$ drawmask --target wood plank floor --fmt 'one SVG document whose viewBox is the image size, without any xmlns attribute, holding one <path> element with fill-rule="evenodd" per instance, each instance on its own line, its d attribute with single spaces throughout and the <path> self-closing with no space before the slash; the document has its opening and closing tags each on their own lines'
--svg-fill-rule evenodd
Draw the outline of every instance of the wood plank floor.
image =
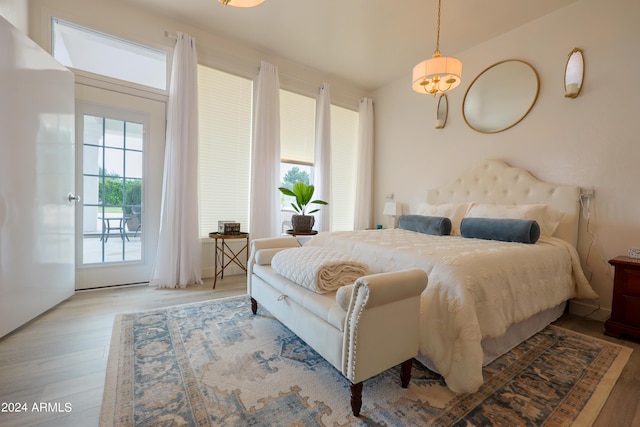
<svg viewBox="0 0 640 427">
<path fill-rule="evenodd" d="M 137 286 L 78 292 L 72 297 L 0 340 L 0 405 L 27 402 L 27 411 L 22 413 L 0 412 L 0 426 L 34 426 L 87 427 L 98 426 L 110 339 L 115 315 L 119 313 L 133 312 L 173 305 L 246 294 L 246 275 L 226 277 L 217 281 L 216 289 L 212 290 L 212 280 L 205 280 L 203 285 L 179 289 L 157 289 L 146 286 Z M 41 412 L 35 411 L 32 405 L 49 402 L 54 405 Z M 72 407 L 68 412 L 67 403 Z"/>
<path fill-rule="evenodd" d="M 0 403 L 6 411 L 12 403 L 27 403 L 26 412 L 16 413 L 0 412 L 0 426 L 40 426 L 89 427 L 98 425 L 112 325 L 116 314 L 243 294 L 246 290 L 245 276 L 230 276 L 218 282 L 216 290 L 212 291 L 212 283 L 208 280 L 201 286 L 175 290 L 162 290 L 141 286 L 78 292 L 72 297 L 0 340 Z M 640 342 L 620 340 L 604 336 L 602 322 L 568 314 L 557 321 L 559 325 L 591 336 L 625 345 L 634 349 L 629 361 L 596 422 L 596 427 L 611 427 L 640 426 L 640 412 L 638 396 L 640 392 Z M 50 404 L 40 412 L 33 409 L 41 403 Z"/>
</svg>

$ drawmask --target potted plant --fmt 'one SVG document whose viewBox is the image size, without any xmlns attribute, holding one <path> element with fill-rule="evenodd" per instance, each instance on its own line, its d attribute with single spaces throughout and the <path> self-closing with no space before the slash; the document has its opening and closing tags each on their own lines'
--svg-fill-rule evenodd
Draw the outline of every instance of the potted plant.
<svg viewBox="0 0 640 427">
<path fill-rule="evenodd" d="M 321 208 L 318 208 L 308 211 L 307 210 L 311 204 L 323 205 L 327 205 L 327 202 L 320 200 L 312 200 L 315 189 L 314 185 L 308 185 L 303 182 L 299 181 L 293 185 L 292 190 L 285 187 L 279 187 L 279 189 L 284 195 L 294 197 L 296 202 L 291 204 L 296 213 L 291 218 L 292 226 L 294 232 L 310 232 L 314 224 L 315 220 L 311 214 L 317 212 Z"/>
</svg>

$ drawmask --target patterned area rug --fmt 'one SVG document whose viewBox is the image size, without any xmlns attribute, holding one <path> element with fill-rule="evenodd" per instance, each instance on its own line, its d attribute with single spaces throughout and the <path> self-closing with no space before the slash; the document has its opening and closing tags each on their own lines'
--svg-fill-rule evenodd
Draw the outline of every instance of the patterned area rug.
<svg viewBox="0 0 640 427">
<path fill-rule="evenodd" d="M 595 419 L 628 359 L 631 349 L 551 326 L 495 361 L 484 369 L 485 383 L 477 393 L 456 396 L 450 392 L 439 375 L 434 374 L 415 361 L 409 389 L 401 389 L 399 382 L 399 366 L 364 382 L 362 411 L 359 419 L 351 416 L 349 400 L 349 381 L 262 308 L 256 317 L 251 314 L 249 297 L 243 296 L 137 313 L 121 315 L 115 321 L 101 414 L 101 426 L 350 426 L 355 425 L 416 426 L 490 426 L 591 425 Z"/>
</svg>

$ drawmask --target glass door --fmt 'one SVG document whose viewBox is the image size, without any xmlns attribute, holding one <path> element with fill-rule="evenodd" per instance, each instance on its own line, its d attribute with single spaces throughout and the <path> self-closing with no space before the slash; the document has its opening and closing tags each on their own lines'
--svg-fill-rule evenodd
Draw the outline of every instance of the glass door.
<svg viewBox="0 0 640 427">
<path fill-rule="evenodd" d="M 150 276 L 157 245 L 164 145 L 164 103 L 162 102 L 82 85 L 76 85 L 76 144 L 78 148 L 76 181 L 81 197 L 76 218 L 76 289 L 86 289 L 117 285 L 147 282 Z"/>
<path fill-rule="evenodd" d="M 144 188 L 143 172 L 144 140 L 144 124 L 130 121 L 83 113 L 83 191 L 82 195 L 83 213 L 83 246 L 82 265 L 142 260 L 142 246 L 144 229 L 142 219 L 142 196 Z"/>
</svg>

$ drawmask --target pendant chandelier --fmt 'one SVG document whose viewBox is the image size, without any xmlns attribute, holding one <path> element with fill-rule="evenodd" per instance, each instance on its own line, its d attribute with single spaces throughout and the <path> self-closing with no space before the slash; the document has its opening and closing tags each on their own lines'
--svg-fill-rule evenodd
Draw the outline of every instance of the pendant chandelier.
<svg viewBox="0 0 640 427">
<path fill-rule="evenodd" d="M 245 8 L 254 7 L 259 5 L 265 1 L 263 0 L 219 0 L 224 6 L 228 6 L 227 5 L 235 7 Z"/>
<path fill-rule="evenodd" d="M 413 90 L 419 93 L 426 93 L 434 96 L 438 93 L 443 93 L 455 88 L 460 84 L 461 80 L 462 65 L 461 61 L 453 57 L 446 57 L 442 55 L 439 49 L 440 37 L 440 20 L 441 0 L 438 0 L 437 33 L 436 48 L 432 58 L 421 62 L 413 68 L 413 82 L 412 86 Z"/>
</svg>

